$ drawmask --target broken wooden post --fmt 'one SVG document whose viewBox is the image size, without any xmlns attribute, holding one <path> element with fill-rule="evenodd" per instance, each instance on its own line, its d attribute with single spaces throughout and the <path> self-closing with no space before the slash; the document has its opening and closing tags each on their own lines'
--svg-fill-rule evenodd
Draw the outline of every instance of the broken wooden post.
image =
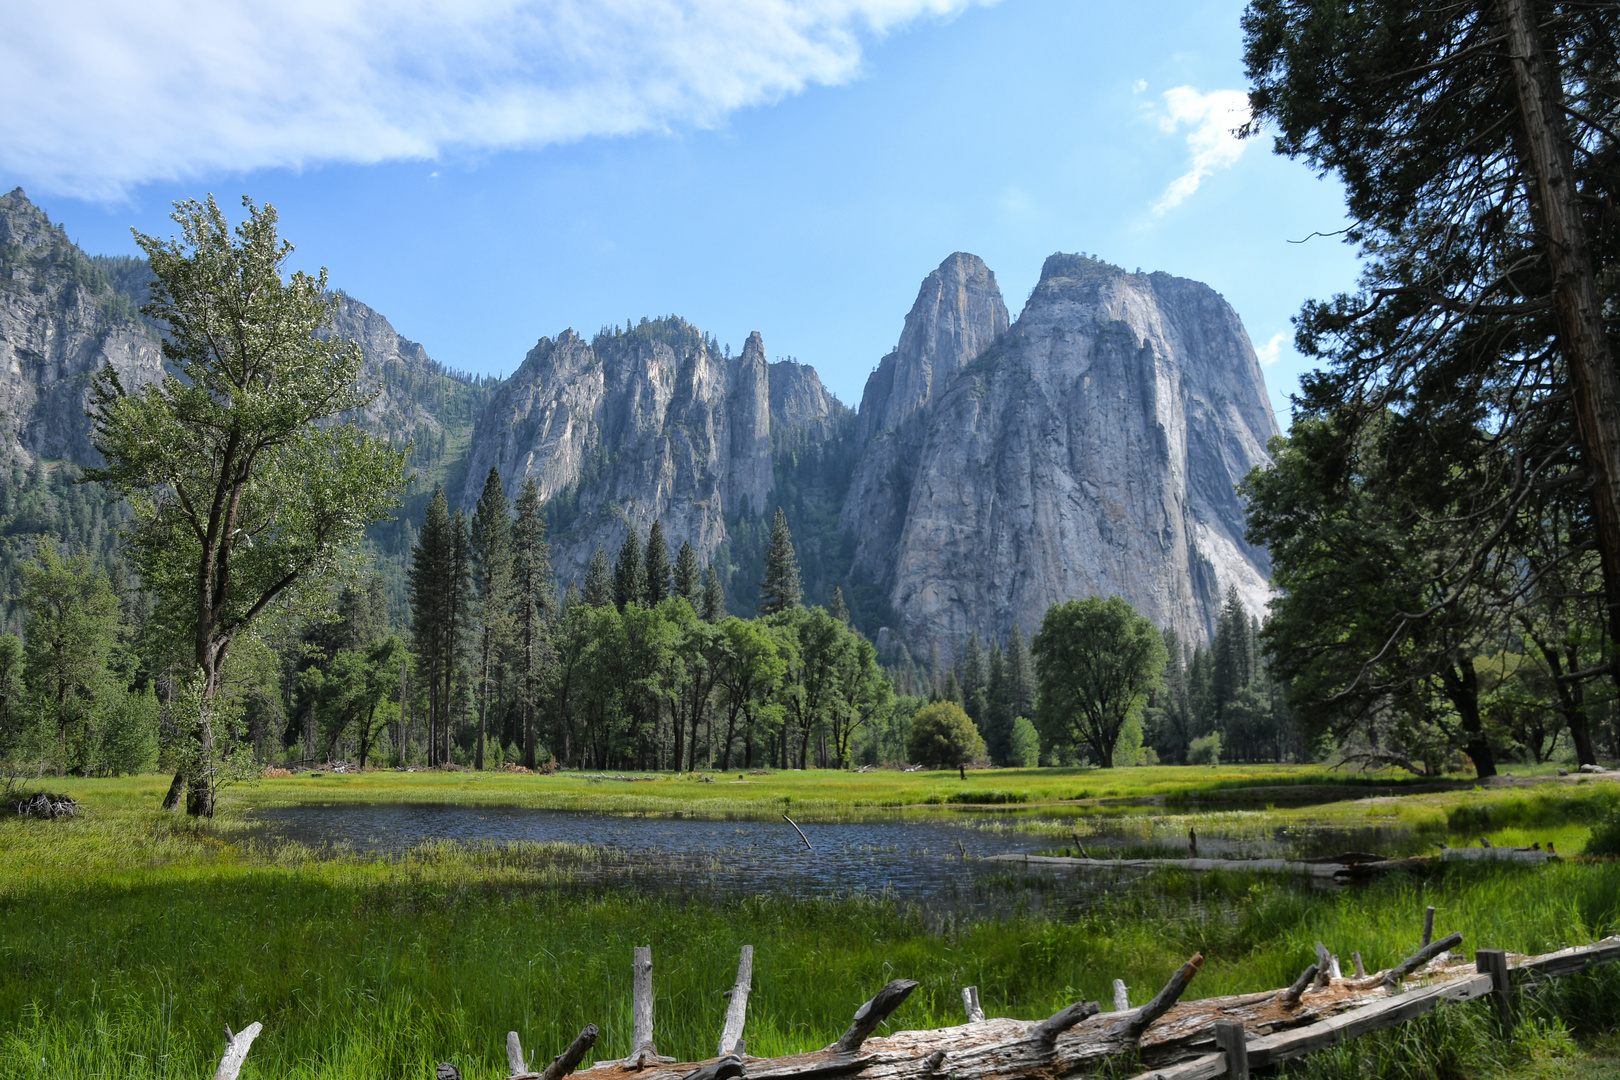
<svg viewBox="0 0 1620 1080">
<path fill-rule="evenodd" d="M 725 1020 L 719 1042 L 717 1054 L 721 1057 L 734 1053 L 742 1053 L 744 1048 L 742 1037 L 745 1024 L 748 999 L 751 991 L 751 975 L 754 949 L 752 945 L 742 945 L 736 980 L 731 991 Z"/>
<path fill-rule="evenodd" d="M 651 1055 L 657 1055 L 654 1046 L 654 1009 L 651 949 L 650 945 L 633 947 L 633 1000 L 631 1058 L 636 1058 L 645 1050 Z"/>
<path fill-rule="evenodd" d="M 1119 1012 L 1127 1011 L 1130 1007 L 1127 987 L 1123 980 L 1115 978 L 1113 982 L 1113 993 L 1114 1011 Z"/>
<path fill-rule="evenodd" d="M 785 812 L 781 816 L 793 827 L 798 834 L 808 850 L 813 851 L 813 848 L 802 830 Z"/>
<path fill-rule="evenodd" d="M 1363 960 L 1359 951 L 1352 951 L 1352 959 L 1354 968 L 1357 978 L 1363 978 L 1366 976 L 1366 972 Z"/>
<path fill-rule="evenodd" d="M 1305 990 L 1313 981 L 1318 971 L 1317 965 L 1313 963 L 1307 967 L 1295 981 L 1295 982 L 1281 992 L 1280 999 L 1286 1006 L 1291 1006 L 1297 1003 Z"/>
<path fill-rule="evenodd" d="M 1424 920 L 1422 937 L 1419 948 L 1428 946 L 1433 941 L 1433 930 L 1435 914 L 1435 906 L 1429 906 L 1426 910 Z"/>
<path fill-rule="evenodd" d="M 1176 1003 L 1199 969 L 1204 959 L 1201 953 L 1197 953 L 1184 963 L 1155 997 L 1125 1022 L 1124 1029 L 1131 1038 L 1138 1038 L 1151 1024 Z"/>
<path fill-rule="evenodd" d="M 716 1061 L 685 1074 L 680 1080 L 738 1080 L 746 1075 L 742 1059 L 738 1054 L 729 1054 L 721 1057 Z"/>
<path fill-rule="evenodd" d="M 540 1075 L 540 1080 L 560 1080 L 574 1072 L 599 1037 L 599 1030 L 595 1024 L 587 1024 L 566 1050 L 552 1061 Z"/>
<path fill-rule="evenodd" d="M 1216 1043 L 1226 1056 L 1226 1068 L 1225 1075 L 1233 1080 L 1248 1080 L 1249 1076 L 1246 1029 L 1242 1022 L 1229 1020 L 1217 1020 L 1214 1025 Z"/>
<path fill-rule="evenodd" d="M 1314 945 L 1317 957 L 1317 973 L 1314 983 L 1319 987 L 1326 987 L 1331 980 L 1330 954 L 1323 942 L 1319 941 Z"/>
<path fill-rule="evenodd" d="M 1490 975 L 1492 982 L 1492 1001 L 1505 1035 L 1511 1037 L 1514 1024 L 1511 994 L 1511 981 L 1506 951 L 1479 949 L 1475 952 L 1477 973 Z"/>
<path fill-rule="evenodd" d="M 1082 1021 L 1102 1011 L 1098 1002 L 1082 1002 L 1074 1004 L 1063 1009 L 1028 1029 L 1025 1037 L 1036 1040 L 1050 1047 L 1062 1033 Z"/>
<path fill-rule="evenodd" d="M 1190 827 L 1189 832 L 1190 858 L 1198 858 L 1197 841 L 1196 830 Z"/>
<path fill-rule="evenodd" d="M 963 987 L 962 997 L 967 1020 L 971 1023 L 981 1022 L 986 1018 L 980 1003 L 978 991 L 976 986 Z"/>
<path fill-rule="evenodd" d="M 840 1053 L 852 1054 L 858 1050 L 876 1029 L 909 995 L 919 984 L 914 980 L 899 979 L 890 981 L 876 995 L 857 1010 L 852 1024 L 830 1049 Z"/>
<path fill-rule="evenodd" d="M 510 1074 L 514 1076 L 525 1073 L 529 1071 L 523 1055 L 519 1034 L 515 1031 L 509 1031 L 506 1040 L 506 1048 L 509 1064 Z"/>
<path fill-rule="evenodd" d="M 233 1034 L 228 1026 L 225 1029 L 228 1041 L 213 1080 L 237 1080 L 239 1074 L 251 1045 L 262 1030 L 262 1023 L 254 1022 L 240 1032 Z"/>
<path fill-rule="evenodd" d="M 1434 957 L 1462 943 L 1463 935 L 1459 932 L 1455 932 L 1443 939 L 1432 942 L 1384 974 L 1381 980 L 1388 986 L 1397 986 L 1401 980 Z"/>
</svg>

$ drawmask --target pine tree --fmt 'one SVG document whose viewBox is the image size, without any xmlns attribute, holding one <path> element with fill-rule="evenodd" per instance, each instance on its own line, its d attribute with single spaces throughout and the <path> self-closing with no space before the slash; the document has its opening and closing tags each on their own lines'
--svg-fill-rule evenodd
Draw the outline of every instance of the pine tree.
<svg viewBox="0 0 1620 1080">
<path fill-rule="evenodd" d="M 761 584 L 761 594 L 758 610 L 763 614 L 775 614 L 799 606 L 802 599 L 802 587 L 800 573 L 784 511 L 779 505 L 774 518 L 771 539 L 766 558 L 765 579 Z"/>
<path fill-rule="evenodd" d="M 962 691 L 964 708 L 982 734 L 986 729 L 988 718 L 988 701 L 986 693 L 985 657 L 975 630 L 964 649 L 962 665 Z"/>
<path fill-rule="evenodd" d="M 1015 623 L 1011 630 L 1006 658 L 1008 707 L 1014 718 L 1021 716 L 1033 720 L 1035 711 L 1035 675 L 1029 649 L 1020 627 Z"/>
<path fill-rule="evenodd" d="M 683 541 L 676 558 L 674 577 L 674 595 L 687 600 L 695 612 L 701 611 L 703 602 L 703 585 L 702 574 L 694 552 L 689 543 Z"/>
<path fill-rule="evenodd" d="M 440 731 L 443 742 L 441 764 L 451 761 L 451 742 L 453 735 L 451 711 L 459 700 L 456 692 L 457 676 L 466 677 L 460 665 L 465 655 L 465 640 L 471 597 L 469 587 L 471 564 L 471 541 L 469 525 L 464 511 L 457 509 L 451 517 L 452 558 L 447 587 L 449 601 L 447 624 L 447 669 L 445 675 L 445 723 Z"/>
<path fill-rule="evenodd" d="M 591 607 L 602 607 L 614 602 L 613 587 L 613 578 L 608 559 L 603 547 L 599 545 L 593 555 L 588 567 L 584 584 L 584 602 Z"/>
<path fill-rule="evenodd" d="M 829 614 L 846 625 L 851 621 L 840 587 L 834 586 L 832 598 L 828 608 Z"/>
<path fill-rule="evenodd" d="M 535 716 L 541 680 L 550 665 L 550 647 L 549 634 L 554 605 L 551 577 L 550 554 L 542 502 L 533 476 L 525 480 L 516 502 L 517 515 L 512 535 L 514 592 L 522 717 L 523 764 L 532 769 L 536 764 L 536 727 Z"/>
<path fill-rule="evenodd" d="M 427 764 L 438 765 L 439 731 L 445 720 L 440 687 L 448 662 L 446 652 L 449 600 L 447 588 L 453 562 L 452 524 L 444 491 L 439 486 L 431 498 L 413 551 L 409 574 L 412 633 L 419 665 L 428 680 Z"/>
<path fill-rule="evenodd" d="M 565 615 L 575 607 L 586 602 L 576 581 L 570 579 L 561 606 L 561 613 Z"/>
<path fill-rule="evenodd" d="M 475 768 L 482 770 L 487 739 L 491 670 L 511 625 L 512 576 L 511 513 L 497 469 L 492 466 L 474 512 L 470 538 L 470 566 L 472 573 L 472 614 L 476 625 L 478 654 L 479 727 L 475 753 Z"/>
<path fill-rule="evenodd" d="M 986 688 L 987 716 L 983 731 L 988 751 L 993 761 L 999 764 L 1007 764 L 1011 750 L 1010 742 L 1013 714 L 1010 707 L 1005 657 L 999 642 L 992 639 L 987 669 Z"/>
<path fill-rule="evenodd" d="M 622 611 L 629 603 L 644 604 L 646 599 L 646 587 L 645 568 L 642 558 L 640 536 L 632 525 L 615 561 L 613 576 L 613 602 Z"/>
<path fill-rule="evenodd" d="M 645 593 L 644 601 L 648 607 L 655 606 L 671 595 L 670 583 L 671 571 L 666 542 L 660 521 L 655 520 L 649 533 L 644 562 Z"/>
<path fill-rule="evenodd" d="M 726 607 L 724 593 L 717 568 L 712 563 L 705 572 L 702 611 L 703 618 L 710 623 L 718 623 L 726 617 Z"/>
</svg>

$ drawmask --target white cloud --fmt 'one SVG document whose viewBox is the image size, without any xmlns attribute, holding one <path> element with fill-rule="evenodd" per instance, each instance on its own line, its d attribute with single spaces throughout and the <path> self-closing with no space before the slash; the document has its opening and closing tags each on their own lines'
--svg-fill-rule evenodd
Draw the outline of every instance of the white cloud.
<svg viewBox="0 0 1620 1080">
<path fill-rule="evenodd" d="M 810 86 L 839 84 L 859 75 L 864 43 L 925 17 L 949 17 L 983 0 L 235 0 L 58 0 L 8 4 L 0 45 L 0 79 L 8 104 L 0 113 L 0 169 L 54 192 L 109 200 L 139 182 L 259 168 L 434 158 L 444 152 L 529 148 L 584 138 L 715 125 L 736 109 L 777 100 Z"/>
<path fill-rule="evenodd" d="M 1289 335 L 1285 332 L 1280 332 L 1275 334 L 1263 345 L 1256 350 L 1256 354 L 1261 364 L 1268 367 L 1277 363 L 1281 356 L 1282 347 L 1289 339 Z"/>
<path fill-rule="evenodd" d="M 1166 112 L 1159 117 L 1160 130 L 1173 134 L 1184 127 L 1190 128 L 1185 139 L 1192 154 L 1189 169 L 1169 185 L 1153 209 L 1158 215 L 1178 205 L 1197 190 L 1203 180 L 1217 169 L 1231 167 L 1243 153 L 1246 143 L 1235 136 L 1234 131 L 1249 120 L 1249 109 L 1246 93 L 1233 90 L 1216 90 L 1203 95 L 1188 85 L 1169 90 L 1164 95 Z"/>
</svg>

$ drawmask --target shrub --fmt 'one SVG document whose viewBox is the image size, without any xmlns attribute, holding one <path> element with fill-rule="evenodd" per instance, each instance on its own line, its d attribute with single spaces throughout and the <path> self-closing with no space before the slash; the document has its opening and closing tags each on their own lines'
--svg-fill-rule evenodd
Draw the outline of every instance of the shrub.
<svg viewBox="0 0 1620 1080">
<path fill-rule="evenodd" d="M 953 768 L 985 755 L 984 743 L 972 721 L 959 705 L 948 701 L 940 701 L 922 708 L 914 716 L 907 742 L 908 755 L 917 762 L 933 768 Z"/>
<path fill-rule="evenodd" d="M 946 800 L 951 803 L 979 805 L 1010 804 L 1022 803 L 1028 801 L 1028 795 L 1024 793 L 992 790 L 986 791 L 964 791 L 951 794 Z"/>
<path fill-rule="evenodd" d="M 1039 766 L 1039 736 L 1032 722 L 1021 715 L 1014 720 L 1009 742 L 1008 764 L 1014 767 L 1031 768 Z"/>
<path fill-rule="evenodd" d="M 1187 755 L 1188 763 L 1194 765 L 1208 765 L 1213 767 L 1218 765 L 1222 748 L 1222 740 L 1219 732 L 1212 732 L 1203 736 L 1193 739 L 1189 745 Z"/>
<path fill-rule="evenodd" d="M 1612 810 L 1595 824 L 1583 850 L 1583 855 L 1596 856 L 1620 856 L 1620 813 Z"/>
</svg>

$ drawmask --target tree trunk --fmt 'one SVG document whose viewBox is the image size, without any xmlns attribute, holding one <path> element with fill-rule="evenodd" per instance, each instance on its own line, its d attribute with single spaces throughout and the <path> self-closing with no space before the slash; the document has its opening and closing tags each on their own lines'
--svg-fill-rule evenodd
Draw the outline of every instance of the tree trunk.
<svg viewBox="0 0 1620 1080">
<path fill-rule="evenodd" d="M 1442 672 L 1442 682 L 1447 696 L 1458 713 L 1467 739 L 1464 748 L 1475 765 L 1477 777 L 1482 780 L 1497 774 L 1493 750 L 1484 732 L 1479 706 L 1477 673 L 1472 658 L 1467 658 L 1454 665 L 1448 664 Z"/>
<path fill-rule="evenodd" d="M 1576 426 L 1587 465 L 1593 475 L 1592 499 L 1611 641 L 1620 641 L 1620 374 L 1615 370 L 1603 321 L 1601 302 L 1575 180 L 1571 149 L 1565 131 L 1561 82 L 1548 61 L 1529 0 L 1496 0 L 1498 17 L 1505 30 L 1529 157 L 1523 164 L 1531 180 L 1545 238 L 1542 244 L 1551 268 L 1563 355 L 1572 381 Z M 1620 687 L 1619 667 L 1613 673 Z"/>
</svg>

